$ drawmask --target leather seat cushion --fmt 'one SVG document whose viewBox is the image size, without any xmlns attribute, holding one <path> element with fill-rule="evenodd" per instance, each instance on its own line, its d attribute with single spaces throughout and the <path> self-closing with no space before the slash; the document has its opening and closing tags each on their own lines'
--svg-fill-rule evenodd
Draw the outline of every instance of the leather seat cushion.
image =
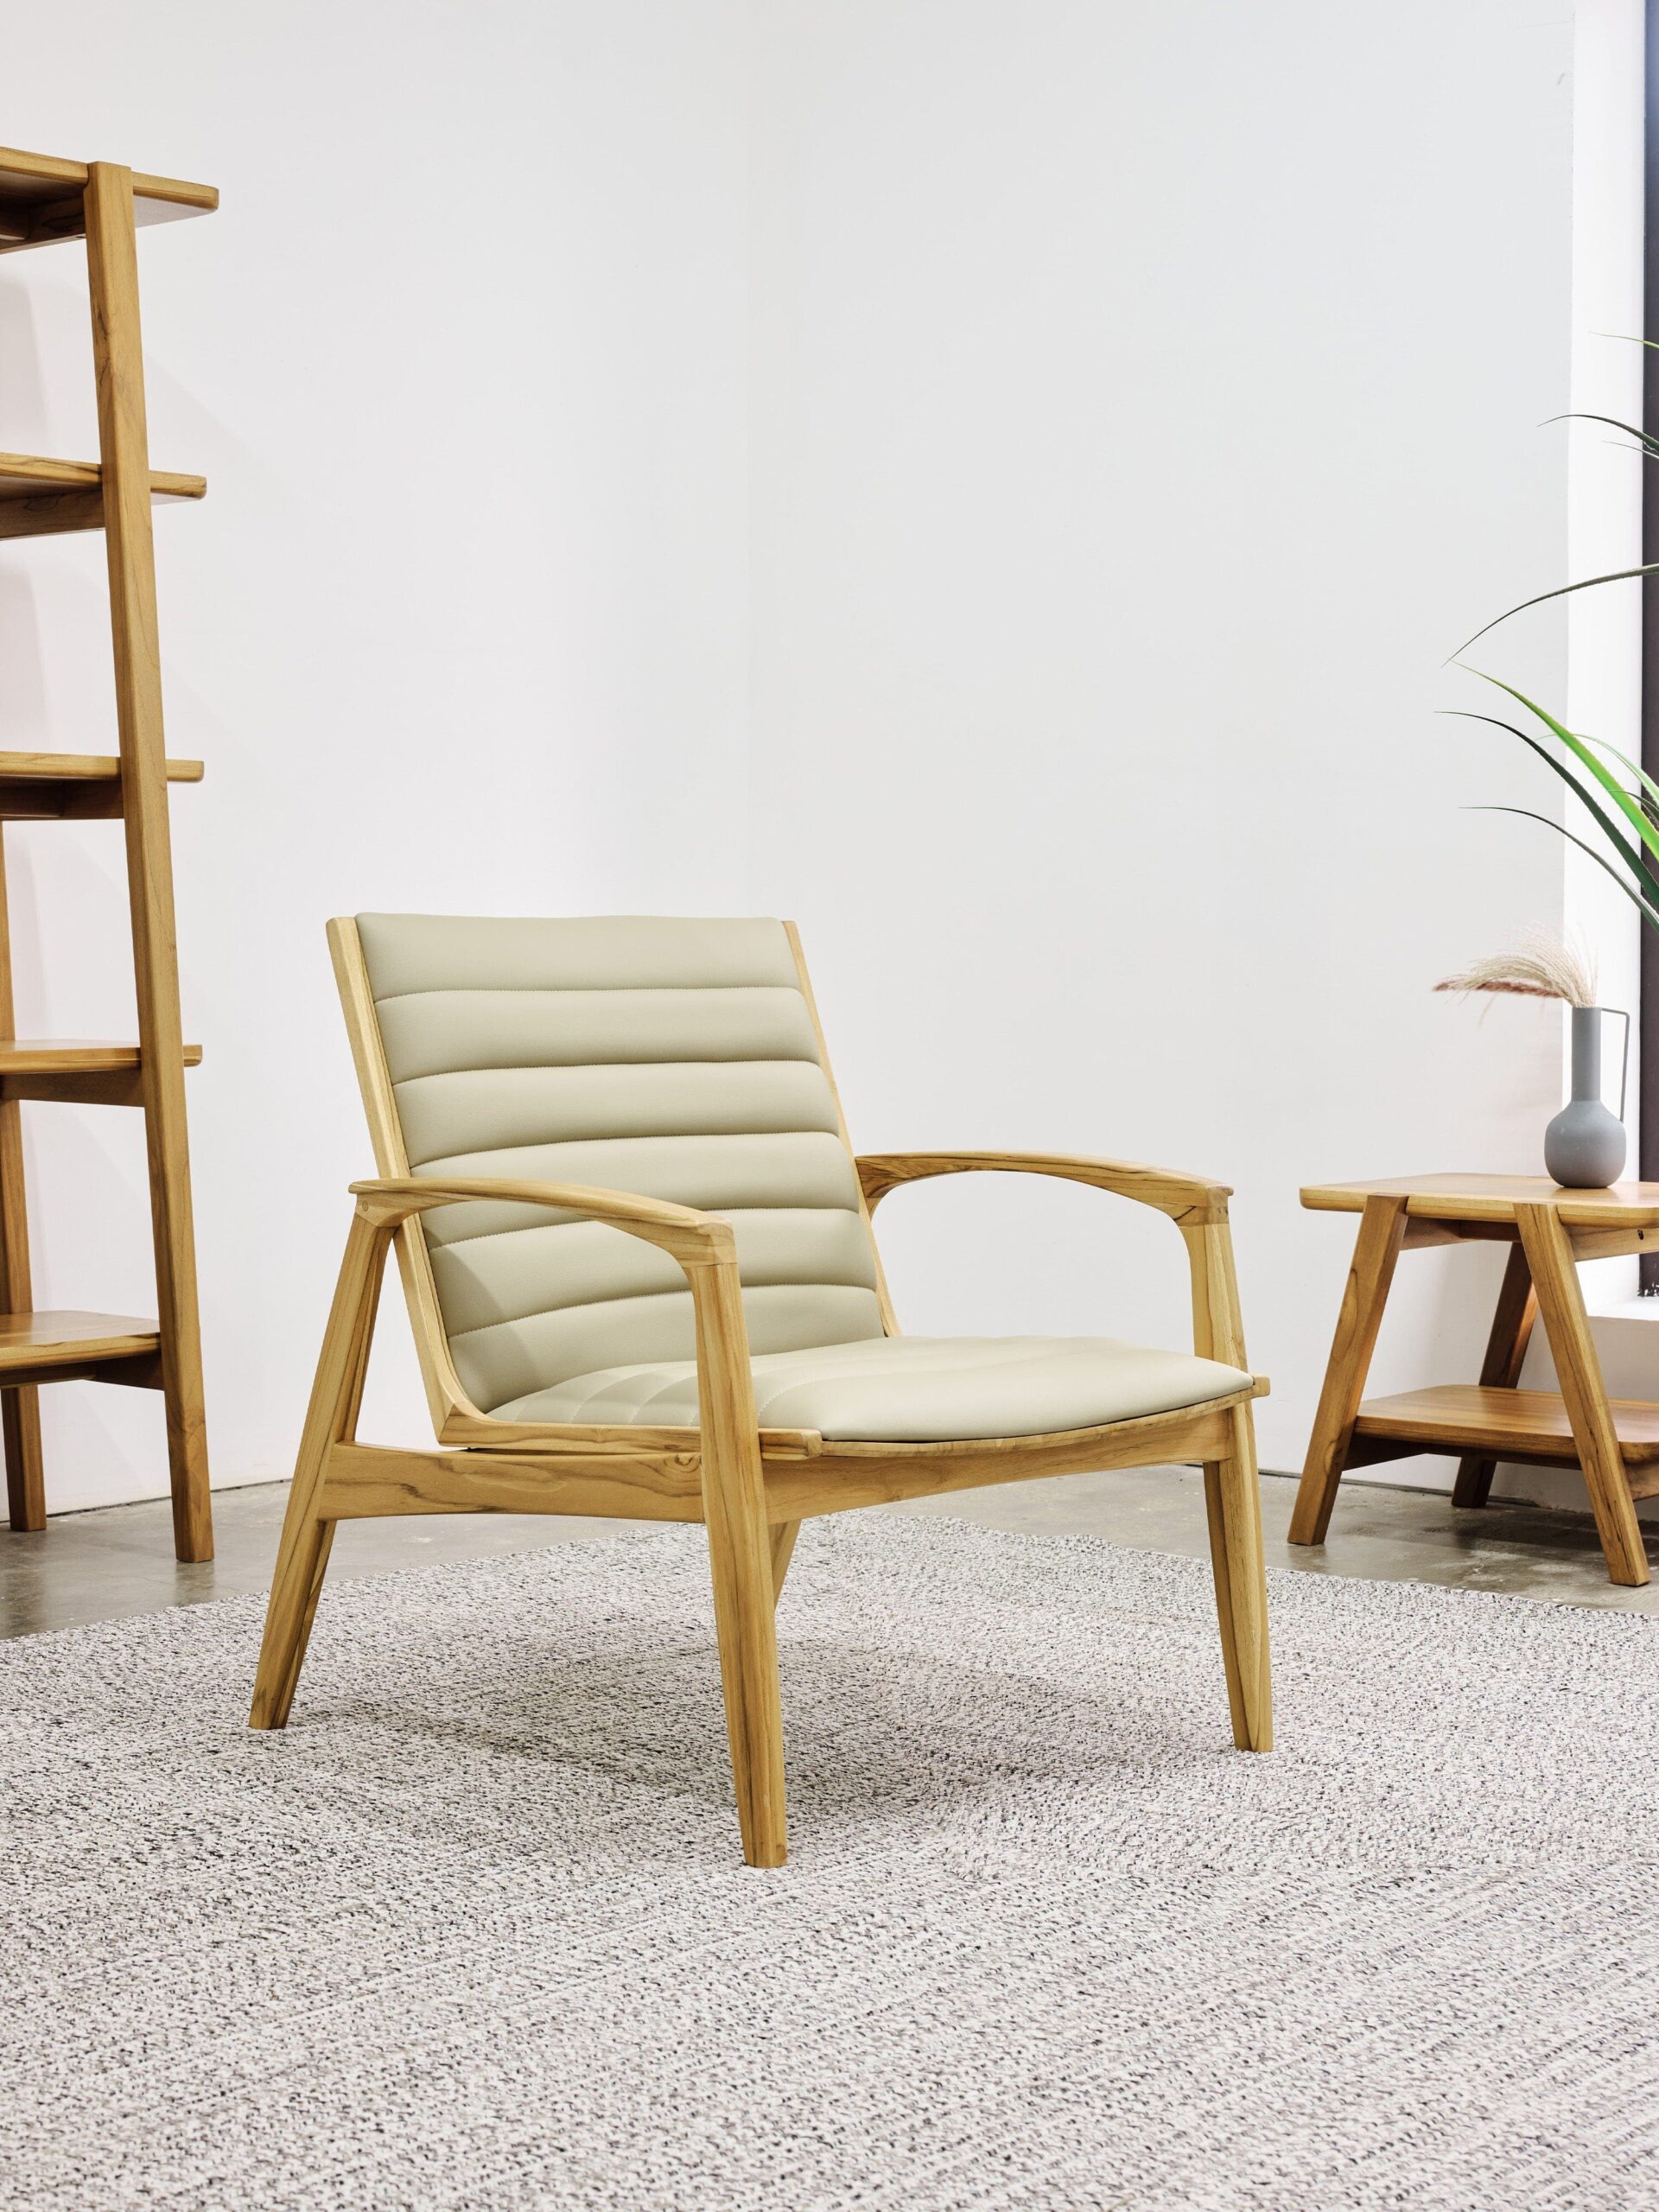
<svg viewBox="0 0 1659 2212">
<path fill-rule="evenodd" d="M 928 1338 L 900 1335 L 761 1354 L 751 1360 L 761 1426 L 817 1431 L 826 1440 L 914 1442 L 992 1439 L 1091 1427 L 1195 1406 L 1249 1388 L 1249 1374 L 1207 1359 L 1098 1338 Z M 694 1426 L 698 1419 L 695 1362 L 664 1361 L 611 1367 L 581 1375 L 493 1408 L 502 1421 Z"/>
</svg>

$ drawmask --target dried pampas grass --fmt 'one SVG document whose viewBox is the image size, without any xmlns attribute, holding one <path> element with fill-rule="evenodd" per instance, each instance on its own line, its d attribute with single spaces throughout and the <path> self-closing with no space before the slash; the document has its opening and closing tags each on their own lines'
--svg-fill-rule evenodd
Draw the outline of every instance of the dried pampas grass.
<svg viewBox="0 0 1659 2212">
<path fill-rule="evenodd" d="M 1535 929 L 1527 932 L 1518 950 L 1483 959 L 1433 986 L 1437 991 L 1523 995 L 1560 1001 L 1572 1007 L 1588 1007 L 1597 1005 L 1597 974 L 1594 962 L 1581 948 L 1570 944 L 1545 930 Z"/>
</svg>

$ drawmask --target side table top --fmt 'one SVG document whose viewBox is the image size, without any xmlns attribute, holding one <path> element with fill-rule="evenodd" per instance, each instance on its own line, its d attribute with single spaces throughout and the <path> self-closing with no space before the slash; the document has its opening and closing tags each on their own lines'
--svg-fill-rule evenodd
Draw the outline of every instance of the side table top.
<svg viewBox="0 0 1659 2212">
<path fill-rule="evenodd" d="M 1659 1225 L 1659 1183 L 1630 1181 L 1596 1190 L 1572 1190 L 1557 1185 L 1548 1178 L 1471 1173 L 1437 1173 L 1307 1186 L 1300 1192 L 1302 1205 L 1312 1210 L 1358 1212 L 1371 1196 L 1404 1197 L 1410 1217 L 1451 1222 L 1514 1222 L 1516 1205 L 1551 1203 L 1567 1225 L 1632 1228 Z"/>
</svg>

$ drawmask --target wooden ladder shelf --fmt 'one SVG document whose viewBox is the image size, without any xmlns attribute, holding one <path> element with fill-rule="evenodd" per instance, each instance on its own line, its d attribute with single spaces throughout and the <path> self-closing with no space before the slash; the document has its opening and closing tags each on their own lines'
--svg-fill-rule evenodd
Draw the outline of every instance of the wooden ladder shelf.
<svg viewBox="0 0 1659 2212">
<path fill-rule="evenodd" d="M 213 211 L 219 199 L 213 188 L 143 175 L 108 162 L 81 163 L 0 149 L 0 252 L 84 238 L 89 270 L 99 441 L 96 463 L 0 452 L 0 540 L 102 528 L 107 546 L 118 750 L 113 756 L 0 752 L 0 821 L 119 818 L 124 823 L 137 1009 L 137 1041 L 17 1039 L 0 829 L 0 1410 L 11 1528 L 38 1531 L 46 1522 L 37 1387 L 54 1380 L 94 1380 L 162 1389 L 165 1402 L 175 1548 L 181 1560 L 207 1560 L 213 1552 L 183 1073 L 201 1054 L 181 1038 L 167 785 L 200 779 L 200 763 L 165 758 L 151 519 L 153 501 L 201 498 L 205 480 L 149 468 L 137 275 L 136 226 Z M 70 1100 L 140 1107 L 144 1113 L 157 1287 L 157 1319 L 32 1309 L 20 1109 L 22 1100 Z"/>
</svg>

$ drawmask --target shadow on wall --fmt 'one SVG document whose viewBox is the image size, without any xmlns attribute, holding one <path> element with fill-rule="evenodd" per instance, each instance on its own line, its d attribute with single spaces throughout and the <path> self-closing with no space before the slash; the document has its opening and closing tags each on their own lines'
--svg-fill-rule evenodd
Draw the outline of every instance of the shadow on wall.
<svg viewBox="0 0 1659 2212">
<path fill-rule="evenodd" d="M 47 679 L 34 581 L 22 559 L 0 559 L 0 667 L 4 672 L 3 695 L 0 695 L 0 749 L 48 748 Z M 15 284 L 0 284 L 0 358 L 6 365 L 3 417 L 0 419 L 0 447 L 15 450 L 45 419 L 44 380 L 32 304 L 25 289 Z M 39 1003 L 44 982 L 36 902 L 26 896 L 11 901 L 11 957 L 16 992 L 25 1005 Z M 30 871 L 14 849 L 7 852 L 16 885 L 28 886 Z"/>
<path fill-rule="evenodd" d="M 10 449 L 13 436 L 37 435 L 26 427 L 46 421 L 45 384 L 30 296 L 22 285 L 0 283 L 0 359 L 5 362 L 5 420 L 0 446 Z"/>
</svg>

